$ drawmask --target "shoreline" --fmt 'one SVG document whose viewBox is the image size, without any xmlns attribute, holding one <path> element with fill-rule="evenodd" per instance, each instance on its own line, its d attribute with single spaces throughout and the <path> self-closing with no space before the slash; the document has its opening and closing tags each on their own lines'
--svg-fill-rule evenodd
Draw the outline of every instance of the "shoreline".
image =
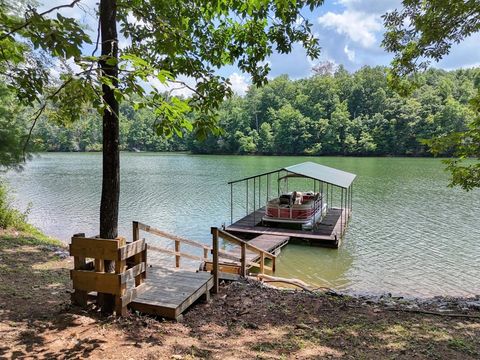
<svg viewBox="0 0 480 360">
<path fill-rule="evenodd" d="M 394 159 L 398 158 L 411 159 L 436 159 L 443 160 L 453 158 L 450 156 L 418 155 L 398 154 L 399 155 L 391 154 L 374 154 L 370 155 L 348 154 L 268 154 L 254 153 L 250 154 L 234 153 L 206 153 L 186 151 L 145 151 L 121 150 L 120 153 L 131 154 L 149 154 L 172 155 L 206 156 L 228 156 L 251 157 L 295 157 L 318 158 L 332 157 L 333 158 L 383 158 L 387 159 L 389 158 Z M 101 151 L 49 151 L 40 151 L 33 153 L 33 157 L 43 154 L 101 154 Z"/>
<path fill-rule="evenodd" d="M 0 332 L 6 335 L 0 349 L 1 356 L 28 356 L 69 358 L 86 357 L 97 359 L 159 358 L 188 359 L 236 359 L 255 358 L 259 359 L 370 358 L 405 358 L 477 359 L 480 352 L 480 304 L 480 296 L 472 306 L 465 307 L 466 299 L 456 298 L 444 299 L 443 303 L 418 304 L 388 296 L 376 299 L 355 297 L 330 291 L 313 293 L 288 289 L 282 290 L 250 280 L 222 284 L 219 293 L 208 302 L 198 302 L 184 314 L 182 322 L 173 322 L 133 313 L 124 318 L 102 317 L 94 307 L 84 310 L 70 305 L 71 284 L 68 271 L 73 265 L 65 246 L 55 241 L 43 239 L 31 234 L 11 231 L 0 231 L 0 279 Z"/>
</svg>

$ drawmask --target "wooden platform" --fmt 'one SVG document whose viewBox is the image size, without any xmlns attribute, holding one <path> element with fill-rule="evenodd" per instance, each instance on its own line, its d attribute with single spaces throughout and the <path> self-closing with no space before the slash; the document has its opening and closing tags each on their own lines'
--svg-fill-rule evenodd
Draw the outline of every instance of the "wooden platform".
<svg viewBox="0 0 480 360">
<path fill-rule="evenodd" d="M 279 235 L 263 234 L 248 241 L 249 244 L 272 254 L 277 255 L 280 251 L 280 249 L 288 243 L 291 237 L 284 235 Z M 260 257 L 258 253 L 247 249 L 246 254 L 247 262 L 254 262 L 258 261 Z M 241 250 L 239 246 L 238 246 L 228 252 L 234 253 L 241 257 Z"/>
<path fill-rule="evenodd" d="M 208 272 L 194 272 L 183 270 L 173 270 L 155 266 L 148 268 L 145 284 L 142 285 L 142 290 L 136 298 L 130 303 L 130 307 L 143 313 L 156 315 L 171 319 L 178 319 L 185 310 L 203 295 L 208 299 L 210 292 L 214 284 L 213 276 Z"/>
<path fill-rule="evenodd" d="M 288 229 L 270 226 L 262 224 L 262 218 L 265 213 L 265 208 L 263 207 L 239 220 L 226 228 L 226 231 L 230 232 L 239 236 L 248 237 L 264 235 L 287 236 L 292 239 L 305 240 L 312 244 L 329 247 L 338 247 L 345 232 L 349 215 L 349 210 L 342 208 L 330 208 L 320 223 L 317 224 L 314 230 L 306 230 Z M 343 211 L 343 223 L 341 220 L 341 215 Z"/>
</svg>

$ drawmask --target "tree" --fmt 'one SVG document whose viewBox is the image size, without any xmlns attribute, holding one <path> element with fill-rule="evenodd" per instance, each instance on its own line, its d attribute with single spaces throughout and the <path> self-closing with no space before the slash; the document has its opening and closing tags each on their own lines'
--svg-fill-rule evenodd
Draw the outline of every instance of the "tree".
<svg viewBox="0 0 480 360">
<path fill-rule="evenodd" d="M 308 128 L 310 124 L 310 119 L 304 116 L 297 110 L 293 108 L 290 104 L 286 104 L 277 111 L 271 109 L 271 116 L 273 120 L 274 143 L 277 149 L 277 152 L 281 154 L 303 154 L 307 148 L 309 139 L 312 136 Z"/>
<path fill-rule="evenodd" d="M 13 94 L 4 85 L 0 85 L 0 170 L 4 169 L 17 168 L 20 166 L 23 159 L 24 142 L 27 132 L 24 121 L 19 113 L 21 113 L 21 108 L 15 103 Z"/>
<path fill-rule="evenodd" d="M 389 76 L 389 82 L 399 91 L 403 94 L 410 92 L 418 82 L 418 71 L 426 69 L 432 60 L 436 62 L 449 53 L 453 44 L 461 42 L 466 38 L 480 31 L 480 3 L 476 0 L 455 1 L 437 0 L 426 1 L 420 0 L 403 0 L 403 10 L 395 10 L 384 15 L 384 22 L 387 30 L 383 42 L 384 47 L 395 54 Z M 460 186 L 467 191 L 480 186 L 480 86 L 477 82 L 477 93 L 471 102 L 471 106 L 476 115 L 475 119 L 469 123 L 466 131 L 454 132 L 427 142 L 431 147 L 433 154 L 442 153 L 451 148 L 456 159 L 446 160 L 447 168 L 452 174 L 450 186 Z M 473 164 L 466 160 L 474 156 L 478 161 Z"/>
<path fill-rule="evenodd" d="M 210 130 L 218 134 L 214 113 L 225 96 L 232 95 L 228 80 L 214 73 L 215 68 L 236 63 L 241 70 L 250 74 L 254 85 L 264 85 L 269 69 L 268 65 L 259 65 L 275 50 L 280 53 L 289 53 L 294 43 L 301 42 L 311 57 L 316 58 L 319 53 L 318 40 L 311 34 L 311 25 L 307 20 L 297 21 L 300 10 L 306 6 L 313 8 L 322 4 L 322 0 L 313 0 L 286 2 L 231 1 L 142 1 L 130 2 L 111 0 L 101 0 L 99 4 L 99 36 L 95 45 L 100 44 L 102 54 L 85 56 L 82 46 L 95 43 L 77 20 L 63 16 L 61 9 L 81 6 L 78 0 L 41 12 L 33 5 L 27 6 L 23 17 L 11 12 L 13 8 L 2 1 L 0 36 L 1 46 L 10 56 L 2 61 L 3 75 L 10 86 L 21 89 L 17 96 L 27 104 L 38 103 L 43 111 L 50 101 L 58 105 L 57 111 L 74 119 L 84 103 L 92 102 L 103 116 L 103 177 L 100 219 L 100 236 L 107 238 L 117 237 L 119 182 L 119 157 L 118 153 L 119 135 L 119 102 L 134 93 L 146 101 L 138 101 L 137 108 L 151 107 L 158 118 L 156 128 L 159 133 L 170 136 L 174 133 L 181 136 L 184 129 L 193 130 L 204 139 Z M 167 85 L 176 84 L 190 89 L 193 93 L 192 98 L 184 99 L 152 89 L 149 97 L 144 96 L 146 91 L 142 83 L 153 78 Z M 81 70 L 75 71 L 66 65 L 58 78 L 52 79 L 47 67 L 40 59 L 39 51 L 64 63 L 74 60 Z M 117 22 L 129 45 L 118 49 Z M 203 114 L 193 124 L 186 115 L 191 109 Z M 192 85 L 180 77 L 193 79 L 196 84 Z M 39 66 L 33 69 L 27 62 L 36 62 Z M 266 21 L 268 14 L 272 16 L 272 21 Z M 34 48 L 28 47 L 30 41 Z"/>
<path fill-rule="evenodd" d="M 120 189 L 119 166 L 119 101 L 138 95 L 136 108 L 151 107 L 158 119 L 155 124 L 157 132 L 168 137 L 175 133 L 181 137 L 184 130 L 193 130 L 204 139 L 210 130 L 219 135 L 215 112 L 224 97 L 232 95 L 228 80 L 215 74 L 214 69 L 236 63 L 241 70 L 250 74 L 254 85 L 259 86 L 267 81 L 268 65 L 259 65 L 275 50 L 280 53 L 289 53 L 294 43 L 300 42 L 306 49 L 308 57 L 317 58 L 319 53 L 318 40 L 312 35 L 310 23 L 298 14 L 306 6 L 311 10 L 322 4 L 323 0 L 310 0 L 285 2 L 265 1 L 189 0 L 163 1 L 158 0 L 144 1 L 99 0 L 99 31 L 95 41 L 87 34 L 79 21 L 62 15 L 60 10 L 81 7 L 81 0 L 74 0 L 41 12 L 33 5 L 28 5 L 22 17 L 5 1 L 0 2 L 0 46 L 4 57 L 1 61 L 2 76 L 11 88 L 17 89 L 18 98 L 27 105 L 38 104 L 39 109 L 34 116 L 34 124 L 50 103 L 56 104 L 57 114 L 70 121 L 77 119 L 84 105 L 92 103 L 103 117 L 103 175 L 100 214 L 100 237 L 115 238 L 118 234 L 118 210 Z M 169 93 L 165 94 L 152 87 L 148 97 L 142 84 L 153 79 L 165 85 L 173 84 L 191 89 L 193 95 L 188 99 L 182 99 Z M 57 60 L 63 65 L 60 76 L 52 76 L 47 63 Z M 120 50 L 116 24 L 129 44 Z M 95 49 L 91 55 L 84 54 L 83 46 L 96 43 Z M 192 124 L 187 115 L 192 110 L 201 114 Z M 196 83 L 192 85 L 181 78 L 191 79 Z M 101 55 L 95 55 L 100 43 Z M 78 70 L 69 65 L 74 60 Z"/>
<path fill-rule="evenodd" d="M 258 148 L 261 153 L 266 154 L 270 154 L 272 151 L 273 144 L 274 138 L 271 125 L 267 122 L 265 122 L 260 126 L 259 137 L 259 141 Z"/>
</svg>

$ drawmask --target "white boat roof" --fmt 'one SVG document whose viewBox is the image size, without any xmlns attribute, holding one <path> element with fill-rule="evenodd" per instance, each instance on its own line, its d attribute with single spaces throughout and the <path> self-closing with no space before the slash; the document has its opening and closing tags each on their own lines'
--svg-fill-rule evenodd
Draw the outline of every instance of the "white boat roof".
<svg viewBox="0 0 480 360">
<path fill-rule="evenodd" d="M 313 162 L 305 162 L 302 163 L 286 167 L 276 170 L 242 179 L 229 182 L 231 184 L 274 173 L 285 171 L 299 176 L 313 179 L 343 188 L 349 188 L 356 177 L 356 175 L 351 173 L 340 170 Z"/>
<path fill-rule="evenodd" d="M 335 185 L 341 187 L 346 188 L 350 187 L 350 186 L 356 177 L 356 175 L 351 173 L 340 170 L 316 163 L 312 162 L 305 162 L 298 164 L 294 165 L 283 168 L 283 170 L 303 176 L 317 180 Z"/>
</svg>

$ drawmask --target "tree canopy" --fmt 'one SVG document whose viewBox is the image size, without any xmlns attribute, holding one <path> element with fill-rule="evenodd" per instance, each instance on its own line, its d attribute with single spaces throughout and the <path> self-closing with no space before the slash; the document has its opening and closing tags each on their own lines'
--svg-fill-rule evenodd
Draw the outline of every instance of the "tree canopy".
<svg viewBox="0 0 480 360">
<path fill-rule="evenodd" d="M 348 73 L 341 67 L 332 74 L 319 73 L 303 79 L 292 80 L 285 76 L 276 77 L 260 88 L 251 87 L 244 96 L 234 96 L 223 103 L 218 110 L 218 124 L 224 131 L 218 136 L 208 136 L 206 141 L 198 141 L 193 134 L 186 134 L 180 138 L 175 135 L 169 138 L 157 135 L 153 129 L 155 114 L 149 109 L 134 110 L 134 102 L 124 101 L 120 107 L 120 146 L 122 150 L 139 151 L 190 151 L 202 153 L 318 155 L 363 155 L 432 156 L 422 140 L 445 136 L 450 133 L 464 131 L 475 116 L 468 101 L 476 94 L 475 82 L 480 73 L 479 69 L 465 69 L 450 71 L 431 69 L 420 75 L 418 88 L 405 98 L 388 87 L 387 78 L 388 69 L 384 67 L 365 67 L 353 73 Z M 84 114 L 78 122 L 67 127 L 56 125 L 43 118 L 39 123 L 33 137 L 35 145 L 46 151 L 101 151 L 101 127 L 96 113 L 91 111 Z M 440 155 L 452 156 L 452 149 L 444 149 Z"/>
<path fill-rule="evenodd" d="M 203 139 L 209 131 L 219 132 L 215 122 L 215 110 L 226 96 L 231 96 L 229 80 L 216 74 L 216 70 L 226 65 L 237 64 L 240 70 L 251 75 L 252 83 L 258 85 L 265 84 L 269 68 L 266 58 L 274 52 L 289 53 L 294 43 L 302 43 L 310 57 L 315 58 L 319 53 L 318 40 L 311 34 L 311 24 L 300 14 L 304 7 L 313 8 L 322 4 L 322 0 L 290 1 L 152 1 L 116 1 L 117 18 L 123 45 L 118 50 L 118 59 L 111 55 L 98 55 L 99 35 L 88 32 L 79 20 L 62 15 L 62 8 L 83 9 L 81 0 L 74 1 L 40 12 L 37 7 L 28 4 L 16 9 L 11 2 L 0 2 L 0 43 L 4 56 L 0 64 L 2 76 L 8 86 L 16 90 L 19 99 L 26 105 L 37 105 L 42 112 L 49 104 L 56 110 L 48 113 L 56 120 L 68 123 L 77 120 L 85 107 L 92 105 L 102 113 L 107 105 L 101 98 L 101 84 L 114 88 L 117 100 L 130 99 L 135 93 L 135 108 L 148 107 L 154 112 L 157 119 L 154 125 L 158 133 L 169 136 L 175 133 L 181 137 L 184 129 L 193 130 Z M 194 94 L 189 98 L 180 98 L 172 92 L 166 93 L 146 84 L 152 80 L 168 86 L 188 87 Z M 102 61 L 118 67 L 118 79 L 102 73 L 99 65 Z M 186 115 L 191 109 L 201 114 L 192 123 Z M 93 47 L 92 54 L 85 50 Z M 56 76 L 52 76 L 52 65 Z"/>
<path fill-rule="evenodd" d="M 480 31 L 480 3 L 476 0 L 455 1 L 439 0 L 424 1 L 420 0 L 404 0 L 402 9 L 392 11 L 384 16 L 385 25 L 387 30 L 383 42 L 384 47 L 395 54 L 389 76 L 390 84 L 404 94 L 409 93 L 418 81 L 418 71 L 425 70 L 432 61 L 438 61 L 449 53 L 453 45 Z M 435 154 L 440 154 L 451 148 L 456 159 L 446 160 L 447 168 L 452 174 L 451 186 L 461 186 L 465 191 L 480 186 L 480 83 L 477 78 L 476 84 L 477 94 L 471 98 L 471 109 L 476 115 L 464 131 L 454 131 L 431 140 L 429 144 Z M 472 163 L 469 158 L 476 158 L 478 162 Z"/>
</svg>

